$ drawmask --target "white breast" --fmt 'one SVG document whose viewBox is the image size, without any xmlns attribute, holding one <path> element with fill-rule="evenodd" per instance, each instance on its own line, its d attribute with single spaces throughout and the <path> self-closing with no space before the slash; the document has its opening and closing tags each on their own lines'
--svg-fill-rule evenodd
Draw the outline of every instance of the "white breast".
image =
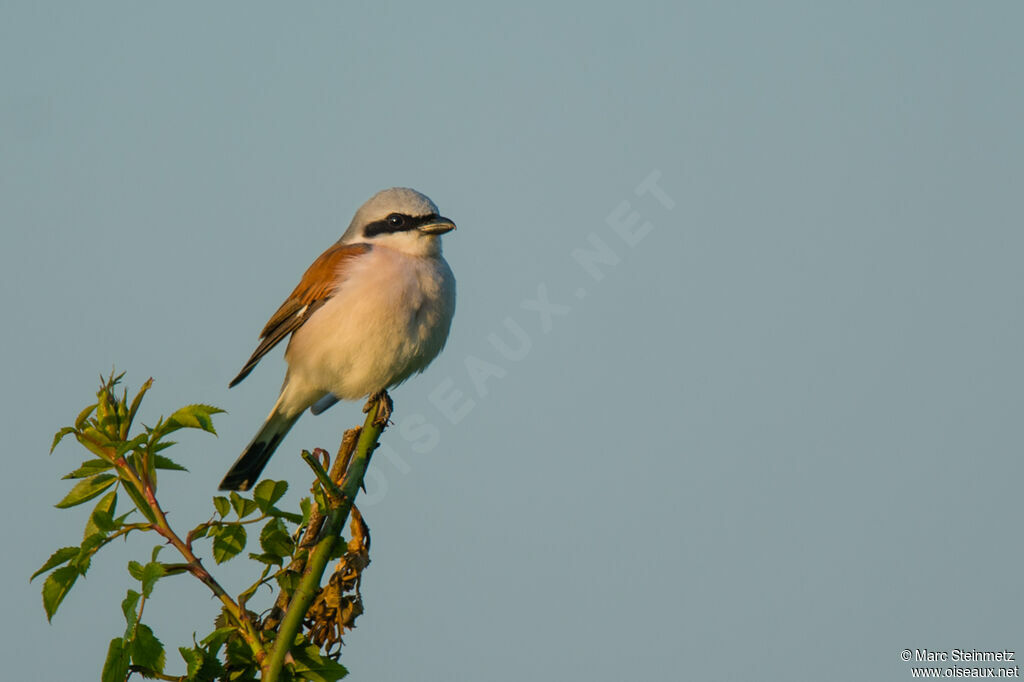
<svg viewBox="0 0 1024 682">
<path fill-rule="evenodd" d="M 386 247 L 376 246 L 348 266 L 335 294 L 294 333 L 285 355 L 289 366 L 288 383 L 309 397 L 294 395 L 297 400 L 312 402 L 328 391 L 341 399 L 357 399 L 399 384 L 413 374 L 422 371 L 441 351 L 447 339 L 455 307 L 455 279 L 443 256 L 412 256 Z"/>
</svg>

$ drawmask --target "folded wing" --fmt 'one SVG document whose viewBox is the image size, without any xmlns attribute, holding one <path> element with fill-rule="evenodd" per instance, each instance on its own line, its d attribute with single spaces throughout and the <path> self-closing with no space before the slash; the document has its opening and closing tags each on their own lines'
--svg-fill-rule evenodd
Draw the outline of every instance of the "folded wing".
<svg viewBox="0 0 1024 682">
<path fill-rule="evenodd" d="M 262 357 L 286 337 L 297 329 L 322 305 L 333 295 L 344 276 L 344 268 L 351 264 L 352 260 L 368 252 L 372 247 L 367 244 L 336 244 L 320 255 L 307 270 L 296 288 L 269 320 L 260 334 L 261 341 L 238 375 L 230 382 L 229 387 L 237 385 L 253 370 Z"/>
</svg>

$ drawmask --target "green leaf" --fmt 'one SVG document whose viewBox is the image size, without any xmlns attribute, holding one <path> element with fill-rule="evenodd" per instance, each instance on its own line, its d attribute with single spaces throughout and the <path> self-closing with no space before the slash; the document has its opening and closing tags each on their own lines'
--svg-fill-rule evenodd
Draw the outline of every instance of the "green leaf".
<svg viewBox="0 0 1024 682">
<path fill-rule="evenodd" d="M 211 534 L 211 528 L 216 527 L 208 523 L 202 523 L 188 533 L 188 537 L 193 540 L 205 537 Z"/>
<path fill-rule="evenodd" d="M 61 428 L 55 435 L 50 450 L 50 454 L 52 454 L 56 448 L 58 444 L 62 441 L 64 437 L 76 431 L 75 427 L 68 426 Z"/>
<path fill-rule="evenodd" d="M 283 558 L 278 555 L 266 553 L 261 554 L 249 553 L 248 557 L 253 560 L 268 565 L 272 565 L 283 566 Z"/>
<path fill-rule="evenodd" d="M 169 447 L 172 447 L 178 443 L 175 441 L 161 441 L 157 442 L 151 442 L 149 446 L 149 451 L 154 454 L 159 452 Z"/>
<path fill-rule="evenodd" d="M 345 667 L 329 658 L 323 656 L 315 645 L 304 647 L 297 647 L 292 650 L 293 657 L 295 661 L 295 672 L 303 679 L 313 682 L 335 682 L 345 677 L 349 673 Z"/>
<path fill-rule="evenodd" d="M 95 534 L 105 534 L 114 530 L 119 526 L 114 522 L 113 515 L 116 508 L 116 502 L 117 490 L 112 490 L 101 498 L 93 510 L 87 523 L 83 534 L 83 538 L 87 538 Z"/>
<path fill-rule="evenodd" d="M 247 535 L 244 527 L 240 525 L 227 525 L 217 529 L 213 539 L 213 553 L 216 563 L 220 564 L 234 557 L 246 547 Z"/>
<path fill-rule="evenodd" d="M 124 682 L 128 676 L 130 661 L 129 653 L 124 641 L 122 638 L 114 638 L 110 643 L 108 650 L 108 654 L 101 675 L 101 682 Z"/>
<path fill-rule="evenodd" d="M 280 588 L 284 593 L 291 594 L 298 585 L 300 576 L 296 571 L 286 570 L 279 573 L 275 576 Z"/>
<path fill-rule="evenodd" d="M 116 448 L 116 444 L 95 428 L 87 427 L 86 429 L 74 432 L 76 440 L 88 450 L 99 457 L 112 460 Z"/>
<path fill-rule="evenodd" d="M 230 512 L 231 508 L 231 503 L 228 498 L 221 496 L 217 496 L 213 498 L 213 503 L 217 512 L 222 518 L 227 516 Z"/>
<path fill-rule="evenodd" d="M 284 496 L 288 488 L 288 483 L 285 481 L 276 481 L 267 479 L 258 483 L 253 492 L 253 497 L 255 502 L 262 511 L 266 512 L 279 500 Z"/>
<path fill-rule="evenodd" d="M 219 650 L 224 644 L 237 630 L 233 627 L 221 627 L 212 632 L 199 642 L 200 644 L 208 649 L 211 654 L 216 655 Z"/>
<path fill-rule="evenodd" d="M 228 640 L 225 647 L 224 658 L 227 665 L 232 668 L 229 679 L 243 681 L 256 680 L 258 669 L 253 653 L 247 644 L 239 636 Z M 295 680 L 286 674 L 283 679 L 290 680 Z"/>
<path fill-rule="evenodd" d="M 142 400 L 147 391 L 150 389 L 153 383 L 153 378 L 151 377 L 140 386 L 140 387 L 132 402 L 127 414 L 127 425 L 130 426 L 136 416 Z"/>
<path fill-rule="evenodd" d="M 78 556 L 70 563 L 76 567 L 81 575 L 85 575 L 90 565 L 92 556 L 96 553 L 96 551 L 106 543 L 107 537 L 105 533 L 98 532 L 84 538 Z"/>
<path fill-rule="evenodd" d="M 223 410 L 213 406 L 201 404 L 193 404 L 181 408 L 172 414 L 164 423 L 161 435 L 169 433 L 181 428 L 198 428 L 216 435 L 211 418 L 214 414 L 223 413 Z"/>
<path fill-rule="evenodd" d="M 75 582 L 80 573 L 76 566 L 63 566 L 55 570 L 47 577 L 42 589 L 43 605 L 49 622 L 56 612 L 59 606 Z"/>
<path fill-rule="evenodd" d="M 54 552 L 49 558 L 30 578 L 30 582 L 43 573 L 55 567 L 65 563 L 79 554 L 79 547 L 63 547 Z"/>
<path fill-rule="evenodd" d="M 325 494 L 322 486 L 317 484 L 312 492 L 312 496 L 317 507 L 322 510 L 330 509 L 330 505 Z"/>
<path fill-rule="evenodd" d="M 186 663 L 186 678 L 191 679 L 195 679 L 202 667 L 204 657 L 203 650 L 196 648 L 191 648 L 179 647 L 178 650 L 183 659 Z"/>
<path fill-rule="evenodd" d="M 165 653 L 164 646 L 154 634 L 151 628 L 147 625 L 139 623 L 136 628 L 135 635 L 131 642 L 131 659 L 134 664 L 157 672 L 162 674 L 165 664 Z"/>
<path fill-rule="evenodd" d="M 113 464 L 109 461 L 102 459 L 92 459 L 82 463 L 79 468 L 65 475 L 62 479 L 76 479 L 87 478 L 94 475 L 113 468 Z"/>
<path fill-rule="evenodd" d="M 272 569 L 272 565 L 266 565 L 258 580 L 244 591 L 238 595 L 237 600 L 238 604 L 243 607 L 248 601 L 264 583 L 267 576 Z"/>
<path fill-rule="evenodd" d="M 134 579 L 141 582 L 143 577 L 144 567 L 140 562 L 133 560 L 127 564 L 128 571 Z"/>
<path fill-rule="evenodd" d="M 300 524 L 302 521 L 302 515 L 281 510 L 275 507 L 270 507 L 265 513 L 274 517 L 283 519 L 295 524 Z"/>
<path fill-rule="evenodd" d="M 232 490 L 230 493 L 230 502 L 239 518 L 244 518 L 250 514 L 258 510 L 258 507 L 254 501 L 243 497 Z"/>
<path fill-rule="evenodd" d="M 189 471 L 185 467 L 180 465 L 168 458 L 164 456 L 153 454 L 154 467 L 158 469 L 184 471 Z"/>
<path fill-rule="evenodd" d="M 166 575 L 166 569 L 161 563 L 153 561 L 144 565 L 141 579 L 143 595 L 148 598 L 152 593 L 154 587 L 157 581 Z"/>
<path fill-rule="evenodd" d="M 225 679 L 223 667 L 217 659 L 217 652 L 223 644 L 223 640 L 212 650 L 196 645 L 191 649 L 178 648 L 187 665 L 186 679 L 194 681 L 211 682 L 215 680 Z"/>
<path fill-rule="evenodd" d="M 65 498 L 55 505 L 58 508 L 69 508 L 85 502 L 97 496 L 117 481 L 117 476 L 110 474 L 100 474 L 91 478 L 85 479 L 74 486 Z"/>
<path fill-rule="evenodd" d="M 136 610 L 141 594 L 133 590 L 127 590 L 126 596 L 121 605 L 123 614 L 127 623 L 126 636 L 129 636 L 131 632 L 135 627 L 138 621 L 138 616 Z"/>
<path fill-rule="evenodd" d="M 145 516 L 148 521 L 154 524 L 156 520 L 152 510 L 149 505 L 148 501 L 139 493 L 133 485 L 126 485 L 121 488 L 129 495 L 136 509 Z"/>
<path fill-rule="evenodd" d="M 98 404 L 93 404 L 83 409 L 76 418 L 74 424 L 77 429 L 81 429 L 86 425 L 87 421 L 93 412 L 97 408 Z"/>
<path fill-rule="evenodd" d="M 294 547 L 294 543 L 281 520 L 274 518 L 263 527 L 260 536 L 260 544 L 265 553 L 282 557 L 291 555 Z"/>
<path fill-rule="evenodd" d="M 148 434 L 141 434 L 130 440 L 121 442 L 118 444 L 115 452 L 117 457 L 123 456 L 125 453 L 138 450 L 141 445 L 145 444 L 148 440 Z"/>
</svg>

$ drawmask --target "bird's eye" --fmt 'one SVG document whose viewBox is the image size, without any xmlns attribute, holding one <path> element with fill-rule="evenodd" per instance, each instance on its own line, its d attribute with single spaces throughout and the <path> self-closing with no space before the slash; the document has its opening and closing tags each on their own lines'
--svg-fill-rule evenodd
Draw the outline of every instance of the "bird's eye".
<svg viewBox="0 0 1024 682">
<path fill-rule="evenodd" d="M 405 216 L 400 214 L 394 213 L 388 216 L 387 219 L 389 225 L 394 228 L 401 227 L 405 224 Z"/>
</svg>

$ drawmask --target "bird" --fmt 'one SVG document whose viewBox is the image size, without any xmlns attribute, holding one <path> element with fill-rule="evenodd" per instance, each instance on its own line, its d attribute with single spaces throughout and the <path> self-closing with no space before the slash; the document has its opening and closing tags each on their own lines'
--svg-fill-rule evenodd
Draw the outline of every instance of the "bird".
<svg viewBox="0 0 1024 682">
<path fill-rule="evenodd" d="M 284 356 L 288 366 L 280 394 L 264 424 L 220 482 L 220 490 L 247 490 L 254 484 L 281 441 L 306 409 L 318 415 L 340 400 L 370 399 L 364 411 L 379 403 L 378 423 L 386 424 L 392 410 L 387 391 L 427 368 L 445 346 L 455 311 L 456 287 L 454 274 L 442 254 L 441 235 L 456 229 L 455 223 L 441 215 L 435 203 L 415 189 L 396 187 L 377 192 L 358 209 L 343 236 L 313 261 L 293 291 L 264 326 L 257 348 L 228 387 L 234 387 L 248 376 L 265 354 L 290 335 Z"/>
</svg>

